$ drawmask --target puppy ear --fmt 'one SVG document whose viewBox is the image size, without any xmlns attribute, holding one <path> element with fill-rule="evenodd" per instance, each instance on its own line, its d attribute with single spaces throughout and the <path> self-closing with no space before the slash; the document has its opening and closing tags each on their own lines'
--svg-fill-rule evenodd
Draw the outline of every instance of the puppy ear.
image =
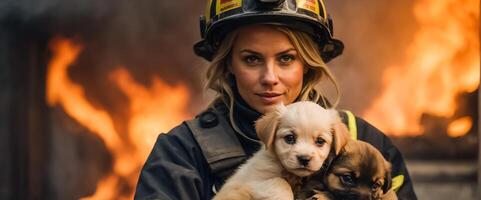
<svg viewBox="0 0 481 200">
<path fill-rule="evenodd" d="M 350 134 L 346 126 L 341 120 L 339 116 L 338 111 L 331 109 L 329 111 L 334 119 L 332 130 L 333 140 L 333 146 L 335 151 L 335 155 L 338 155 L 341 150 L 346 144 L 350 138 Z"/>
<path fill-rule="evenodd" d="M 392 183 L 391 168 L 391 164 L 387 161 L 385 159 L 384 163 L 385 167 L 385 178 L 384 185 L 382 187 L 383 193 L 385 194 L 391 189 Z"/>
<path fill-rule="evenodd" d="M 282 104 L 280 104 L 275 107 L 273 111 L 267 113 L 262 117 L 255 122 L 255 127 L 257 134 L 259 138 L 264 144 L 267 150 L 270 148 L 274 140 L 275 134 L 279 121 L 280 116 L 284 113 L 287 108 Z"/>
</svg>

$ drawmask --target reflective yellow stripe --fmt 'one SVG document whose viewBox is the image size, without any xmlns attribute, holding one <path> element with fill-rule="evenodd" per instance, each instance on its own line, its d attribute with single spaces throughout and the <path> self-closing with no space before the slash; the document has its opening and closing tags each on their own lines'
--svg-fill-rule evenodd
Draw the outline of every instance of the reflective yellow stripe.
<svg viewBox="0 0 481 200">
<path fill-rule="evenodd" d="M 242 0 L 217 0 L 216 5 L 216 16 L 220 14 L 233 9 L 238 8 L 242 6 Z"/>
<path fill-rule="evenodd" d="M 403 175 L 399 175 L 395 177 L 392 180 L 392 189 L 395 191 L 397 191 L 402 185 L 404 181 L 404 177 Z"/>
<path fill-rule="evenodd" d="M 353 140 L 357 140 L 357 129 L 355 116 L 349 111 L 348 110 L 344 110 L 345 114 L 346 113 L 348 120 L 348 128 L 351 135 L 351 137 Z"/>
<path fill-rule="evenodd" d="M 320 15 L 320 11 L 319 4 L 318 0 L 296 0 L 298 8 L 301 8 L 312 12 L 316 14 L 316 15 Z"/>
</svg>

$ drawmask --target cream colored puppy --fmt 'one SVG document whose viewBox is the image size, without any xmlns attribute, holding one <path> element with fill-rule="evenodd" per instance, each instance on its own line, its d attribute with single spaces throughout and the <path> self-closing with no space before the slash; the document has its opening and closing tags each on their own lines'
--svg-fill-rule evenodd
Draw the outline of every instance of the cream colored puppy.
<svg viewBox="0 0 481 200">
<path fill-rule="evenodd" d="M 214 198 L 214 200 L 236 200 L 263 199 L 290 200 L 294 199 L 291 185 L 295 184 L 297 178 L 310 175 L 319 170 L 332 149 L 336 156 L 347 141 L 349 137 L 348 131 L 335 110 L 327 110 L 316 104 L 316 103 L 304 101 L 291 104 L 287 106 L 280 105 L 276 107 L 274 111 L 268 113 L 256 122 L 256 130 L 259 138 L 264 144 L 263 148 L 244 164 L 237 171 L 225 184 L 219 192 Z"/>
</svg>

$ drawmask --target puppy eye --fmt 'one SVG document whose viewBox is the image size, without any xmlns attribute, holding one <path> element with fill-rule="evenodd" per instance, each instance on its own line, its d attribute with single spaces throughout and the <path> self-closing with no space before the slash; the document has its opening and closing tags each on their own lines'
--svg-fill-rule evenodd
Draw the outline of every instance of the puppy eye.
<svg viewBox="0 0 481 200">
<path fill-rule="evenodd" d="M 287 144 L 295 144 L 296 140 L 296 136 L 294 134 L 291 134 L 284 136 L 284 139 Z"/>
<path fill-rule="evenodd" d="M 371 186 L 372 187 L 370 188 L 374 191 L 381 187 L 381 184 L 379 182 L 377 182 L 375 183 Z"/>
<path fill-rule="evenodd" d="M 355 181 L 354 177 L 350 174 L 345 174 L 340 176 L 341 183 L 345 184 L 344 185 L 352 187 L 355 186 Z"/>
<path fill-rule="evenodd" d="M 327 142 L 325 140 L 319 137 L 316 139 L 316 146 L 317 144 L 320 148 L 321 147 Z"/>
</svg>

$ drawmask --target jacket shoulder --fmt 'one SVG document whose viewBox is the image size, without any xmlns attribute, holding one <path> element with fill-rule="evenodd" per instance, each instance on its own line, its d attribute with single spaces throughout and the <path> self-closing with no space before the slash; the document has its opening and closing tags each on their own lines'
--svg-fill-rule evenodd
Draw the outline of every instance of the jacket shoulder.
<svg viewBox="0 0 481 200">
<path fill-rule="evenodd" d="M 356 125 L 358 132 L 358 139 L 364 141 L 369 141 L 372 145 L 381 149 L 381 147 L 390 146 L 393 144 L 390 140 L 384 133 L 362 118 L 356 116 Z"/>
<path fill-rule="evenodd" d="M 193 137 L 199 146 L 203 155 L 207 162 L 212 172 L 218 177 L 224 178 L 230 176 L 232 172 L 232 170 L 246 159 L 246 155 L 233 129 L 223 115 L 217 111 L 213 110 L 207 110 L 196 117 L 195 119 L 184 122 L 189 127 Z"/>
<path fill-rule="evenodd" d="M 349 111 L 343 110 L 339 110 L 339 114 L 343 122 L 347 125 L 350 132 L 352 138 L 358 140 L 364 141 L 369 143 L 378 149 L 384 154 L 390 149 L 394 147 L 394 146 L 390 139 L 384 133 L 362 118 L 353 114 Z"/>
<path fill-rule="evenodd" d="M 142 169 L 136 189 L 135 199 L 150 199 L 155 197 L 157 199 L 205 199 L 211 196 L 209 188 L 211 184 L 210 172 L 204 158 L 200 152 L 199 148 L 185 123 L 183 123 L 163 134 L 159 134 L 155 144 Z"/>
<path fill-rule="evenodd" d="M 201 161 L 201 155 L 196 153 L 192 152 L 192 149 L 199 149 L 199 148 L 193 137 L 191 132 L 188 127 L 185 123 L 181 123 L 166 133 L 162 133 L 158 135 L 155 143 L 151 153 L 148 159 L 156 160 L 161 158 L 164 159 L 168 156 L 176 154 L 175 152 L 186 152 L 178 156 L 184 156 L 183 160 L 184 159 L 188 159 L 192 161 L 197 162 Z"/>
</svg>

